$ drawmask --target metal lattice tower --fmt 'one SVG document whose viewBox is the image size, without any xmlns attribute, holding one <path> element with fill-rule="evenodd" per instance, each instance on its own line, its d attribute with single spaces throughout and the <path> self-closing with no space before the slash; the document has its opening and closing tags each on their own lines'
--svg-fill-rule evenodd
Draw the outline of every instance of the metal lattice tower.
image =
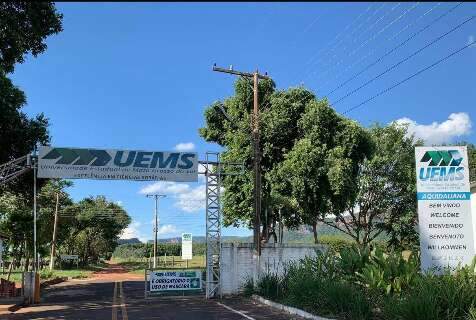
<svg viewBox="0 0 476 320">
<path fill-rule="evenodd" d="M 15 159 L 7 163 L 0 165 L 0 185 L 5 184 L 10 181 L 31 170 L 31 155 L 25 155 L 25 156 Z"/>
<path fill-rule="evenodd" d="M 206 257 L 207 261 L 206 284 L 206 297 L 211 298 L 221 294 L 220 285 L 220 263 L 221 241 L 221 205 L 220 200 L 221 174 L 220 153 L 208 152 L 206 154 L 205 172 L 206 180 L 206 236 L 207 246 Z"/>
</svg>

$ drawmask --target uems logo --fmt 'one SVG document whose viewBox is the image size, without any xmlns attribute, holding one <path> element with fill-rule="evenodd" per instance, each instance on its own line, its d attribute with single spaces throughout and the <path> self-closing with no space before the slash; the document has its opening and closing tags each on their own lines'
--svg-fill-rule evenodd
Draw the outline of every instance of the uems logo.
<svg viewBox="0 0 476 320">
<path fill-rule="evenodd" d="M 134 151 L 114 151 L 108 150 L 86 149 L 53 148 L 41 159 L 56 160 L 55 164 L 60 165 L 79 165 L 100 166 L 113 165 L 119 167 L 127 167 L 131 166 L 137 168 L 146 168 L 191 169 L 194 165 L 194 160 L 196 160 L 196 153 L 184 153 L 174 152 L 170 153 L 158 152 Z"/>
<path fill-rule="evenodd" d="M 423 163 L 428 163 L 428 167 L 424 168 L 420 168 L 419 179 L 423 181 L 447 181 L 462 180 L 464 177 L 464 168 L 459 166 L 463 159 L 459 152 L 456 150 L 448 150 L 444 151 L 427 151 L 419 161 Z"/>
</svg>

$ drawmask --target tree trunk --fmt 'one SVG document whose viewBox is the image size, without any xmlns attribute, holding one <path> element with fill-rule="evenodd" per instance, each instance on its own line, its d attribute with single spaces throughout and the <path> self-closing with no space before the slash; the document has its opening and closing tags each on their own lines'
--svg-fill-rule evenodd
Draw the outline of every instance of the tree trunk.
<svg viewBox="0 0 476 320">
<path fill-rule="evenodd" d="M 314 242 L 316 244 L 318 244 L 317 226 L 317 222 L 314 222 L 312 226 L 313 230 Z"/>
<path fill-rule="evenodd" d="M 11 274 L 13 267 L 15 263 L 15 258 L 13 258 L 9 266 L 7 277 L 7 281 L 11 280 L 10 279 Z"/>
</svg>

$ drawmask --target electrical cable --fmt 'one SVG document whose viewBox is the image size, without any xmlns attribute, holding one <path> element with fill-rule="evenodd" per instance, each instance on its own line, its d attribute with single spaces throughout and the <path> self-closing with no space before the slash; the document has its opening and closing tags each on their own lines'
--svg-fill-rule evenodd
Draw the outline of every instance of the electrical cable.
<svg viewBox="0 0 476 320">
<path fill-rule="evenodd" d="M 476 40 L 475 40 L 462 47 L 428 66 L 411 75 L 389 87 L 379 92 L 373 96 L 354 106 L 348 109 L 341 114 L 345 114 L 344 115 L 360 107 L 365 104 L 386 93 L 404 83 L 408 81 L 422 73 L 426 71 L 447 60 L 453 56 L 470 47 L 476 44 Z"/>
</svg>

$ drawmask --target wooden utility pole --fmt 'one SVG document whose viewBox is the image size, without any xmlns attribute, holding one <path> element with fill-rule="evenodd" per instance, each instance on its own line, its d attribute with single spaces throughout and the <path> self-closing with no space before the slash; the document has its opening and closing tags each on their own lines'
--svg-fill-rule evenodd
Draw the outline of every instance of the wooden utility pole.
<svg viewBox="0 0 476 320">
<path fill-rule="evenodd" d="M 56 193 L 56 202 L 54 220 L 53 237 L 52 241 L 51 250 L 50 264 L 49 268 L 51 272 L 54 268 L 55 250 L 56 240 L 57 230 L 58 218 L 59 198 L 59 193 L 60 192 Z"/>
<path fill-rule="evenodd" d="M 232 74 L 253 79 L 253 88 L 254 98 L 253 109 L 252 124 L 251 122 L 254 157 L 253 165 L 254 171 L 254 214 L 255 212 L 254 221 L 254 242 L 257 253 L 261 256 L 260 226 L 261 206 L 261 175 L 260 164 L 261 160 L 259 130 L 259 112 L 258 87 L 259 79 L 269 79 L 266 73 L 263 75 L 256 71 L 252 73 L 236 71 L 231 67 L 228 69 L 216 67 L 214 64 L 213 71 L 214 71 Z"/>
</svg>

